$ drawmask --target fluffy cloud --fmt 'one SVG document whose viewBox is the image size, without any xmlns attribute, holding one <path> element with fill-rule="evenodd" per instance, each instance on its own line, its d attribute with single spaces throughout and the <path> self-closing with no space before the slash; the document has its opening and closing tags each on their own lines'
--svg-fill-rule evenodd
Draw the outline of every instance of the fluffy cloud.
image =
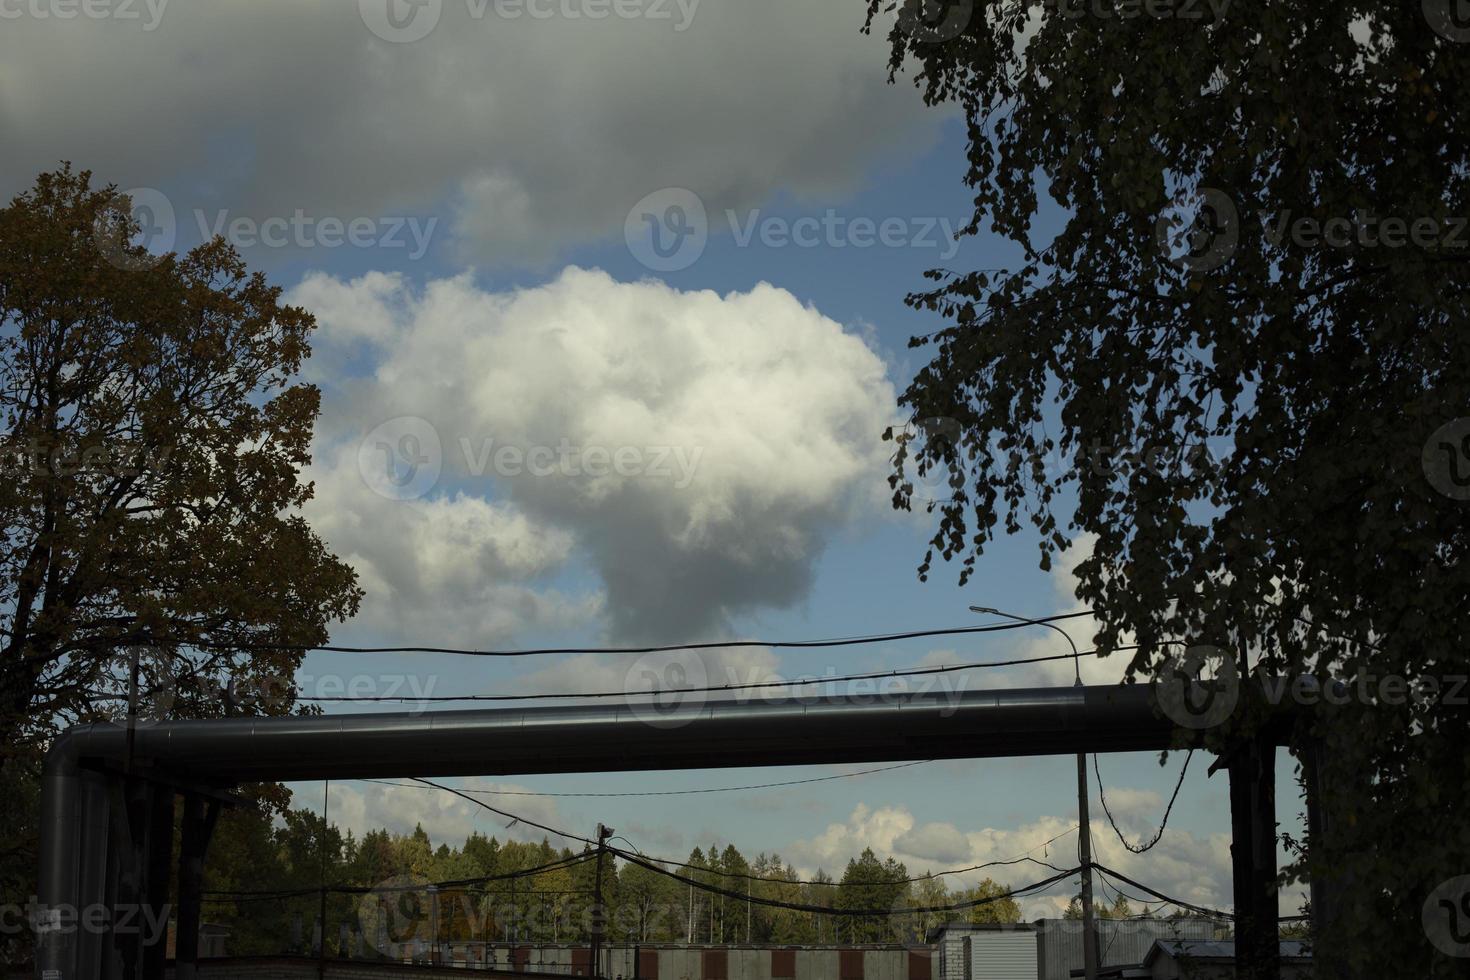
<svg viewBox="0 0 1470 980">
<path fill-rule="evenodd" d="M 367 595 L 356 624 L 382 635 L 470 647 L 490 639 L 505 639 L 525 630 L 556 625 L 564 627 L 590 622 L 601 609 L 600 595 L 568 596 L 541 581 L 570 555 L 574 543 L 568 532 L 535 523 L 515 507 L 463 494 L 420 500 L 392 500 L 370 490 L 359 473 L 357 446 L 321 451 L 309 475 L 316 485 L 316 497 L 306 510 L 313 527 L 354 568 Z"/>
<path fill-rule="evenodd" d="M 1063 867 L 1075 866 L 1076 820 L 1070 816 L 1042 816 L 1014 828 L 983 828 L 965 832 L 946 822 L 921 823 L 906 806 L 858 804 L 845 822 L 831 824 L 816 836 L 796 842 L 783 853 L 809 873 L 820 867 L 838 874 L 849 859 L 869 846 L 881 860 L 890 857 L 904 863 L 912 874 L 1028 857 Z M 1229 834 L 1195 835 L 1170 826 L 1160 843 L 1145 855 L 1134 855 L 1124 848 L 1110 829 L 1094 829 L 1094 860 L 1182 900 L 1215 908 L 1231 905 Z M 986 876 L 1013 888 L 1052 875 L 1052 869 L 1024 862 L 946 878 L 951 887 L 971 885 Z M 1156 821 L 1163 805 L 1155 793 L 1109 789 L 1109 804 L 1122 823 Z M 1058 915 L 1076 889 L 1075 879 L 1054 885 L 1044 893 L 1025 898 L 1021 903 L 1024 918 Z"/>
<path fill-rule="evenodd" d="M 466 276 L 433 282 L 417 293 L 394 277 L 370 276 L 348 282 L 311 276 L 288 298 L 315 311 L 322 326 L 320 348 L 370 350 L 374 371 L 332 393 L 320 429 L 318 499 L 310 515 L 336 549 L 359 564 L 369 591 L 385 583 L 383 621 L 440 615 L 464 605 L 478 629 L 496 608 L 509 608 L 511 621 L 566 611 L 535 586 L 575 556 L 586 556 L 600 581 L 602 608 L 615 637 L 671 639 L 714 634 L 734 612 L 797 603 L 810 587 L 814 563 L 831 534 L 881 501 L 884 451 L 880 438 L 895 399 L 883 362 L 860 340 L 783 290 L 762 284 L 745 293 L 681 292 L 654 282 L 618 283 L 602 273 L 572 268 L 544 287 L 508 293 L 484 292 Z M 410 458 L 425 468 L 405 471 L 408 487 L 375 481 L 368 469 Z"/>
<path fill-rule="evenodd" d="M 476 260 L 540 263 L 570 244 L 618 235 L 630 208 L 653 189 L 690 187 L 713 209 L 756 207 L 777 191 L 822 196 L 848 191 L 884 149 L 912 146 L 932 132 L 939 113 L 924 111 L 909 85 L 888 86 L 886 40 L 859 34 L 865 9 L 847 0 L 749 0 L 691 3 L 642 0 L 633 6 L 659 16 L 593 18 L 588 0 L 452 0 L 414 5 L 392 0 L 306 4 L 289 0 L 197 0 L 160 4 L 130 4 L 137 18 L 7 18 L 0 69 L 0 191 L 7 196 L 64 158 L 127 186 L 159 187 L 170 196 L 182 224 L 194 227 L 194 208 L 263 220 L 296 212 L 347 219 L 429 214 L 448 204 L 459 255 Z M 432 33 L 410 44 L 385 41 L 365 25 L 390 4 L 418 16 L 440 11 Z"/>
<path fill-rule="evenodd" d="M 409 834 L 420 824 L 436 847 L 440 844 L 460 847 L 473 830 L 502 840 L 511 839 L 538 843 L 546 837 L 557 847 L 571 843 L 521 822 L 507 828 L 508 820 L 453 794 L 415 784 L 400 785 L 359 781 L 332 784 L 330 797 L 331 821 L 345 830 L 350 828 L 360 839 L 366 832 L 385 828 L 395 834 Z M 499 797 L 490 794 L 484 800 L 493 806 L 513 798 L 515 812 L 537 822 L 560 828 L 566 824 L 553 799 L 533 796 Z M 451 781 L 456 788 L 471 791 L 525 791 L 526 787 L 480 779 Z M 311 793 L 306 791 L 301 798 L 302 805 L 310 806 Z"/>
</svg>

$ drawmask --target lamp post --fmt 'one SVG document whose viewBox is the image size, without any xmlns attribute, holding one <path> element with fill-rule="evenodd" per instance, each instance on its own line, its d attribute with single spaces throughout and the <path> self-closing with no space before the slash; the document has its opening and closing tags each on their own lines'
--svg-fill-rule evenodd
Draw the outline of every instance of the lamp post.
<svg viewBox="0 0 1470 980">
<path fill-rule="evenodd" d="M 1083 922 L 1084 971 L 1086 980 L 1096 980 L 1099 967 L 1098 944 L 1092 894 L 1092 859 L 1090 837 L 1089 794 L 1085 752 L 1076 755 L 1079 817 L 1079 863 L 1081 867 L 1081 895 Z M 999 616 L 1016 622 L 1047 627 L 1060 634 L 1067 642 L 1073 653 L 1075 686 L 1083 686 L 1080 674 L 1080 654 L 1069 634 L 1055 623 L 1012 614 L 992 607 L 970 606 L 972 612 Z"/>
</svg>

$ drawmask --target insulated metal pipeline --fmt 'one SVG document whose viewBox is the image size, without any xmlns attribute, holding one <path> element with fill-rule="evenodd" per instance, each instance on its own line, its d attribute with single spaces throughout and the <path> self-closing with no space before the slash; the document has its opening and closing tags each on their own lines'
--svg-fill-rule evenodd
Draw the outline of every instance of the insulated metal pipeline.
<svg viewBox="0 0 1470 980">
<path fill-rule="evenodd" d="M 1177 730 L 1156 708 L 1151 689 L 1142 684 L 868 696 L 800 697 L 777 700 L 686 702 L 667 708 L 631 700 L 605 704 L 435 712 L 409 712 L 165 722 L 137 728 L 130 756 L 126 729 L 110 724 L 77 725 L 57 738 L 46 758 L 43 783 L 37 975 L 45 980 L 92 980 L 79 961 L 91 958 L 81 931 L 55 930 L 54 910 L 96 903 L 95 839 L 106 831 L 106 816 L 98 816 L 97 768 L 119 767 L 126 759 L 183 780 L 218 785 L 255 781 L 619 771 L 1021 756 L 1166 749 Z"/>
</svg>

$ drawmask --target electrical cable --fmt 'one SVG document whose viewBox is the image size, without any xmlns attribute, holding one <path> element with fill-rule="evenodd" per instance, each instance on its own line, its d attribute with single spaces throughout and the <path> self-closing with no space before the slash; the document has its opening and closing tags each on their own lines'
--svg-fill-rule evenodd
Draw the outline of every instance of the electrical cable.
<svg viewBox="0 0 1470 980">
<path fill-rule="evenodd" d="M 756 882 L 841 888 L 846 887 L 868 887 L 872 883 L 864 882 L 845 883 L 840 881 L 824 881 L 765 877 L 652 857 L 638 851 L 638 856 L 667 866 L 683 868 L 695 872 Z M 964 868 L 950 869 L 907 878 L 887 880 L 884 884 L 910 884 L 947 875 L 963 874 L 995 867 L 1012 866 L 1023 863 L 1031 863 L 1057 871 L 1065 870 L 1052 864 L 1023 855 L 1012 859 L 992 861 Z M 615 848 L 608 848 L 611 853 L 631 859 L 625 852 Z M 1033 851 L 1045 845 L 1038 845 Z"/>
<path fill-rule="evenodd" d="M 659 874 L 687 884 L 692 888 L 759 905 L 795 911 L 841 916 L 858 916 L 869 917 L 942 912 L 962 911 L 1025 895 L 1046 888 L 1079 872 L 1080 868 L 1066 869 L 1054 876 L 992 896 L 939 906 L 874 909 L 841 909 L 753 897 L 746 893 L 733 891 L 690 878 L 657 866 L 654 862 L 618 851 L 625 860 Z M 900 884 L 896 881 L 881 884 Z M 864 883 L 870 888 L 875 883 Z"/>
<path fill-rule="evenodd" d="M 1229 913 L 1196 905 L 1170 896 L 1146 886 L 1118 872 L 1100 864 L 1094 863 L 1092 868 L 1099 873 L 1108 875 L 1148 894 L 1161 901 L 1165 901 L 1185 909 L 1196 912 L 1207 917 L 1233 920 L 1234 916 Z"/>
<path fill-rule="evenodd" d="M 455 788 L 418 777 L 411 777 L 413 781 L 451 793 L 474 804 L 511 820 L 511 824 L 507 825 L 507 829 L 518 823 L 522 823 L 567 839 L 574 840 L 595 847 L 601 847 L 600 842 L 572 833 L 555 828 L 492 806 Z"/>
<path fill-rule="evenodd" d="M 467 789 L 463 791 L 475 795 L 569 798 L 602 798 L 657 797 L 707 794 L 796 786 L 868 775 L 928 764 L 935 760 L 920 760 L 895 765 L 811 778 L 758 784 L 663 791 L 595 792 L 546 792 L 515 790 Z M 433 788 L 388 780 L 368 778 L 362 778 L 354 781 L 411 789 Z"/>
<path fill-rule="evenodd" d="M 1146 845 L 1132 845 L 1123 835 L 1108 807 L 1100 774 L 1097 754 L 1093 753 L 1094 772 L 1097 779 L 1099 797 L 1108 820 L 1123 846 L 1132 853 L 1141 854 L 1150 850 L 1159 843 L 1164 833 L 1173 807 L 1181 789 L 1195 750 L 1191 748 L 1181 769 L 1178 780 L 1154 836 Z"/>
<path fill-rule="evenodd" d="M 777 688 L 798 687 L 854 681 L 934 675 L 975 669 L 1012 667 L 1075 659 L 1072 654 L 1065 654 L 997 661 L 982 661 L 921 668 L 901 668 L 894 670 L 818 678 L 782 680 L 764 682 L 644 691 L 619 690 L 575 693 L 545 693 L 514 695 L 370 696 L 316 696 L 298 695 L 299 700 L 323 703 L 383 702 L 409 703 L 478 702 L 505 702 L 615 698 L 625 698 L 644 695 L 659 697 L 686 694 L 701 694 Z M 1138 649 L 1138 644 L 1128 644 L 1112 648 L 1111 653 Z M 1099 656 L 1102 651 L 1095 649 L 1081 652 L 1079 656 Z M 1179 644 L 1184 641 L 1164 640 L 1159 643 Z"/>
<path fill-rule="evenodd" d="M 207 893 L 201 898 L 202 902 L 215 905 L 232 904 L 238 905 L 259 902 L 276 902 L 292 898 L 315 897 L 320 894 L 318 889 L 301 890 L 273 893 L 246 894 L 211 898 Z M 507 890 L 492 891 L 481 889 L 465 889 L 478 896 L 495 895 L 513 895 L 519 897 L 534 897 L 550 895 L 589 895 L 594 893 L 594 889 L 538 889 L 514 892 Z M 368 889 L 345 886 L 334 886 L 325 890 L 330 895 L 356 895 L 389 893 L 389 889 Z M 446 884 L 425 885 L 392 889 L 394 893 L 425 891 L 430 889 L 441 890 L 448 888 Z"/>
<path fill-rule="evenodd" d="M 1045 888 L 1078 872 L 1080 868 L 1069 869 L 1047 879 L 999 895 L 942 906 L 900 909 L 863 910 L 839 909 L 753 898 L 747 894 L 723 889 L 670 871 L 651 860 L 616 848 L 604 849 L 627 861 L 659 874 L 680 881 L 697 889 L 766 906 L 798 911 L 847 916 L 869 916 L 954 911 L 977 907 Z M 606 847 L 602 843 L 507 812 L 452 788 L 414 776 L 415 781 L 444 790 L 497 814 L 530 826 L 596 847 Z"/>
<path fill-rule="evenodd" d="M 597 841 L 534 821 L 493 806 L 452 787 L 414 776 L 415 782 L 451 793 L 474 804 L 511 820 L 512 824 L 523 823 L 568 839 L 577 841 L 593 847 L 601 846 Z M 672 866 L 725 877 L 783 884 L 845 886 L 840 882 L 824 882 L 777 878 L 765 878 L 738 872 L 729 872 L 672 860 L 646 856 L 640 853 L 636 855 L 637 859 L 655 861 L 666 868 Z M 1012 860 L 992 862 L 894 881 L 890 884 L 909 884 L 930 877 L 966 873 L 991 867 L 1012 865 L 1028 861 L 1051 868 L 1052 865 L 1023 856 Z M 632 861 L 636 856 L 619 848 L 606 847 L 607 852 Z M 1041 848 L 1075 831 L 1074 827 L 1031 849 Z"/>
<path fill-rule="evenodd" d="M 987 626 L 943 628 L 798 641 L 745 640 L 719 641 L 644 646 L 535 648 L 522 650 L 483 650 L 460 648 L 417 646 L 379 647 L 261 643 L 229 643 L 201 640 L 180 644 L 199 648 L 247 651 L 264 650 L 376 654 L 381 653 L 423 653 L 505 658 L 573 654 L 639 654 L 693 650 L 760 647 L 776 649 L 806 649 L 840 647 L 919 638 L 1010 631 L 1030 624 L 1000 624 Z M 1052 616 L 1035 622 L 1043 623 L 1093 615 L 1089 610 Z M 143 645 L 180 642 L 149 638 L 141 641 Z"/>
<path fill-rule="evenodd" d="M 595 855 L 583 853 L 560 858 L 542 865 L 516 871 L 476 877 L 435 882 L 418 882 L 400 885 L 356 886 L 337 886 L 330 890 L 344 893 L 361 894 L 376 892 L 408 892 L 430 888 L 456 888 L 482 884 L 495 881 L 515 880 L 539 875 L 576 866 L 594 859 Z M 203 891 L 204 895 L 262 897 L 274 896 L 287 897 L 318 894 L 319 888 L 301 888 L 297 889 L 238 890 L 218 889 Z"/>
</svg>

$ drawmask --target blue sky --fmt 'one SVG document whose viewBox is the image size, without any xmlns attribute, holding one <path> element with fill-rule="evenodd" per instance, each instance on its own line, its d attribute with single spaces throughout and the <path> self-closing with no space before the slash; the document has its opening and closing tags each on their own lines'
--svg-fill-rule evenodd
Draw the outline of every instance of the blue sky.
<svg viewBox="0 0 1470 980">
<path fill-rule="evenodd" d="M 925 108 L 906 78 L 887 86 L 885 43 L 860 36 L 862 4 L 702 1 L 671 22 L 649 17 L 595 23 L 565 15 L 510 17 L 447 1 L 428 36 L 410 42 L 381 35 L 380 0 L 357 3 L 163 6 L 156 21 L 23 19 L 6 27 L 15 44 L 0 68 L 0 132 L 7 194 L 64 158 L 152 202 L 168 242 L 183 249 L 216 227 L 322 322 L 307 378 L 324 389 L 310 518 L 369 589 L 362 616 L 335 631 L 338 643 L 515 646 L 576 643 L 820 637 L 975 624 L 971 603 L 1037 616 L 1076 610 L 1067 566 L 1043 573 L 1029 534 L 997 541 L 963 590 L 952 566 L 916 580 L 930 520 L 888 511 L 879 430 L 904 418 L 892 400 L 926 356 L 906 343 L 941 323 L 903 305 L 927 268 L 1007 266 L 1017 250 L 986 234 L 951 245 L 947 233 L 968 217 L 963 130 L 949 110 Z M 1076 823 L 1075 770 L 1072 758 L 947 762 L 785 789 L 646 799 L 501 798 L 496 805 L 584 833 L 605 821 L 648 852 L 682 858 L 692 846 L 732 842 L 748 855 L 773 850 L 805 870 L 835 870 L 868 845 L 920 872 L 1018 856 Z M 363 682 L 379 694 L 405 682 L 433 694 L 585 690 L 626 684 L 627 659 L 489 662 L 478 658 L 313 655 L 302 668 L 303 685 Z M 1227 780 L 1195 760 L 1162 844 L 1143 858 L 1124 854 L 1095 804 L 1094 835 L 1102 862 L 1192 902 L 1229 906 Z M 714 655 L 699 662 L 708 674 L 791 676 L 1066 652 L 1054 633 L 1023 632 L 832 651 Z M 614 437 L 651 467 L 653 450 L 678 445 L 701 452 L 687 487 L 647 471 L 629 479 L 468 470 L 459 439 L 474 449 L 589 443 Z M 358 828 L 423 824 L 437 840 L 505 830 L 493 815 L 427 792 L 361 784 L 333 788 L 333 817 Z M 799 779 L 863 767 L 525 777 L 492 785 L 552 793 L 654 791 Z M 1102 759 L 1110 803 L 1133 839 L 1150 836 L 1183 760 L 1143 754 Z M 706 210 L 704 251 L 681 269 L 653 269 L 625 230 L 692 197 Z M 401 418 L 423 419 L 439 440 L 434 478 L 399 500 L 370 474 L 375 441 L 418 452 L 422 433 Z M 1283 754 L 1278 811 L 1293 826 L 1300 804 Z M 1001 681 L 1068 684 L 1069 667 Z M 366 245 L 330 246 L 356 220 Z M 1026 907 L 1036 914 L 1071 893 L 1061 887 Z M 1093 681 L 1115 678 L 1117 663 L 1088 667 Z M 974 690 L 998 680 L 978 673 L 956 677 Z M 301 805 L 319 806 L 320 786 L 301 786 Z M 817 228 L 810 247 L 780 239 Z M 1087 621 L 1070 627 L 1085 649 Z"/>
</svg>

